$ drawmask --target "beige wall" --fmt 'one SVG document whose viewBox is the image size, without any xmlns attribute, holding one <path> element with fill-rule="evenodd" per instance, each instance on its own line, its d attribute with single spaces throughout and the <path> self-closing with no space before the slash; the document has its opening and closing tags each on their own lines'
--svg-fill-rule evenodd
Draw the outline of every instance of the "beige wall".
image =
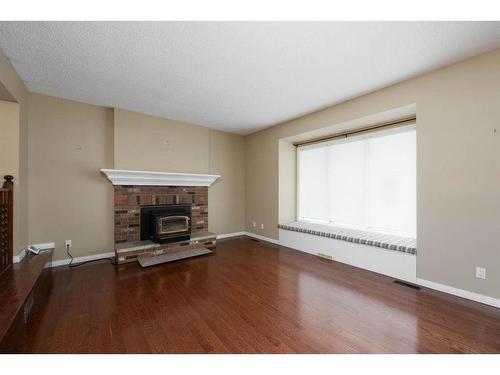
<svg viewBox="0 0 500 375">
<path fill-rule="evenodd" d="M 121 169 L 192 173 L 218 174 L 222 177 L 209 188 L 209 230 L 218 234 L 237 232 L 244 230 L 245 211 L 245 183 L 244 179 L 245 161 L 245 154 L 244 137 L 213 130 L 203 127 L 181 122 L 118 109 L 115 109 L 115 117 L 114 136 L 115 140 L 114 155 L 115 169 Z"/>
<path fill-rule="evenodd" d="M 296 196 L 296 183 L 297 179 L 296 156 L 296 148 L 293 143 L 287 140 L 279 140 L 279 219 L 279 223 L 287 223 L 295 220 L 296 216 Z"/>
<path fill-rule="evenodd" d="M 0 48 L 0 81 L 3 87 L 3 89 L 7 90 L 11 99 L 15 99 L 17 102 L 21 102 L 27 96 L 27 91 L 23 83 L 7 57 Z"/>
<path fill-rule="evenodd" d="M 73 241 L 72 253 L 76 256 L 90 255 L 113 250 L 112 186 L 98 170 L 102 168 L 113 168 L 221 174 L 221 178 L 209 190 L 209 230 L 219 234 L 243 231 L 245 216 L 245 156 L 244 137 L 167 119 L 163 119 L 118 109 L 114 110 L 36 94 L 29 94 L 6 56 L 0 51 L 0 94 L 2 99 L 15 100 L 18 104 L 7 103 L 2 107 L 2 127 L 9 122 L 9 134 L 2 134 L 2 142 L 8 141 L 9 149 L 3 148 L 1 173 L 15 175 L 15 255 L 29 243 L 56 242 L 55 259 L 65 259 L 64 240 L 69 239 Z M 3 109 L 17 106 L 18 126 L 14 126 L 16 113 L 10 111 L 7 117 Z M 11 156 L 4 158 L 3 151 Z"/>
<path fill-rule="evenodd" d="M 500 297 L 500 140 L 499 124 L 500 112 L 500 49 L 492 52 L 358 98 L 248 136 L 246 146 L 247 169 L 246 212 L 246 230 L 272 238 L 278 238 L 279 197 L 278 191 L 279 139 L 416 103 L 417 113 L 417 234 L 418 240 L 417 277 L 498 298 Z M 487 280 L 475 279 L 475 265 L 487 266 Z M 266 224 L 264 230 L 253 228 L 250 224 L 252 220 Z"/>
<path fill-rule="evenodd" d="M 210 164 L 209 173 L 222 176 L 209 188 L 209 230 L 214 233 L 221 234 L 231 233 L 244 231 L 245 225 L 245 142 L 242 136 L 236 135 L 214 130 L 210 130 Z"/>
<path fill-rule="evenodd" d="M 109 181 L 98 171 L 102 168 L 113 168 L 113 110 L 37 94 L 29 94 L 29 242 L 34 243 L 55 242 L 56 248 L 54 259 L 65 259 L 64 240 L 72 240 L 73 244 L 71 251 L 74 257 L 113 251 L 113 188 Z"/>
<path fill-rule="evenodd" d="M 19 144 L 20 140 L 19 111 L 19 104 L 0 100 L 0 181 L 0 186 L 3 182 L 3 176 L 7 174 L 13 175 L 15 180 L 17 180 L 19 176 Z"/>
<path fill-rule="evenodd" d="M 500 114 L 500 50 L 480 56 L 245 137 L 227 134 L 196 126 L 119 110 L 114 110 L 28 93 L 6 57 L 0 51 L 0 81 L 19 104 L 18 184 L 15 214 L 21 224 L 16 230 L 16 252 L 28 243 L 55 241 L 57 245 L 56 259 L 64 258 L 63 241 L 72 238 L 74 256 L 87 255 L 112 250 L 112 186 L 97 170 L 104 168 L 140 169 L 222 174 L 222 178 L 210 190 L 210 229 L 218 234 L 246 230 L 277 239 L 277 224 L 280 219 L 294 214 L 294 207 L 286 205 L 294 194 L 291 188 L 287 197 L 279 194 L 280 185 L 291 181 L 291 177 L 282 173 L 287 164 L 280 157 L 280 139 L 413 104 L 417 107 L 418 241 L 417 274 L 420 278 L 499 298 L 500 294 L 500 198 L 500 145 L 498 129 Z M 474 277 L 475 265 L 487 266 L 488 279 L 482 281 Z M 264 229 L 251 227 L 252 220 L 264 225 Z M 290 149 L 282 144 L 282 153 Z M 177 158 L 183 152 L 187 158 Z"/>
<path fill-rule="evenodd" d="M 279 159 L 278 138 L 274 135 L 275 131 L 272 127 L 266 132 L 258 132 L 246 137 L 246 229 L 247 231 L 277 239 L 277 231 L 275 228 L 278 222 L 279 204 L 279 196 L 278 192 L 279 178 L 279 170 L 278 157 Z M 254 220 L 257 225 L 255 228 L 251 226 Z M 259 229 L 262 223 L 264 226 L 264 230 Z"/>
<path fill-rule="evenodd" d="M 17 103 L 17 100 L 15 98 L 3 84 L 0 80 L 0 100 L 4 101 L 13 102 Z"/>
<path fill-rule="evenodd" d="M 209 128 L 202 127 L 176 121 L 123 110 L 115 109 L 115 143 L 114 160 L 116 169 L 141 170 L 170 172 L 207 173 L 209 166 Z"/>
<path fill-rule="evenodd" d="M 221 178 L 209 190 L 209 230 L 219 234 L 243 231 L 245 214 L 245 184 L 244 180 L 245 158 L 244 137 L 197 126 L 121 110 L 115 110 L 37 94 L 29 94 L 29 208 L 29 243 L 56 242 L 55 260 L 66 258 L 64 241 L 69 238 L 73 243 L 71 251 L 73 256 L 86 256 L 113 250 L 113 189 L 111 183 L 98 171 L 102 168 L 109 168 L 220 174 Z"/>
<path fill-rule="evenodd" d="M 20 210 L 20 203 L 22 199 L 22 195 L 19 191 L 20 161 L 20 105 L 16 102 L 9 102 L 0 100 L 0 188 L 4 181 L 3 176 L 8 174 L 14 176 L 14 254 L 17 255 L 19 248 L 23 246 L 20 243 L 20 230 L 23 224 L 21 215 L 19 214 Z"/>
<path fill-rule="evenodd" d="M 27 143 L 27 92 L 25 87 L 8 59 L 0 49 L 0 94 L 2 99 L 16 102 L 17 110 L 17 131 L 15 131 L 13 123 L 11 130 L 17 133 L 17 141 L 12 138 L 12 132 L 9 137 L 11 141 L 7 147 L 9 156 L 4 156 L 4 151 L 0 151 L 0 158 L 10 158 L 15 155 L 16 162 L 10 159 L 9 166 L 2 167 L 1 178 L 5 174 L 14 174 L 14 255 L 18 254 L 28 243 L 28 217 L 27 188 L 28 184 L 27 163 L 28 148 Z"/>
</svg>

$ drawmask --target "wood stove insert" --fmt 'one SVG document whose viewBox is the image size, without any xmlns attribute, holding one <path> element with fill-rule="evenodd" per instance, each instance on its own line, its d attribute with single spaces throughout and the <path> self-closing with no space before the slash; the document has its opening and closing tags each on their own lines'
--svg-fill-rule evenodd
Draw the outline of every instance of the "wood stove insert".
<svg viewBox="0 0 500 375">
<path fill-rule="evenodd" d="M 189 240 L 191 233 L 191 205 L 156 205 L 152 206 L 145 206 L 141 207 L 141 240 L 151 240 L 160 244 L 181 241 Z"/>
</svg>

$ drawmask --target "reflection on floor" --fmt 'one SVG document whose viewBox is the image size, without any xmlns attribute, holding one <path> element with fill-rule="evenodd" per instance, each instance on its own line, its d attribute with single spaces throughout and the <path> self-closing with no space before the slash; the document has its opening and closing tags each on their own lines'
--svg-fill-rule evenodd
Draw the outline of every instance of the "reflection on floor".
<svg viewBox="0 0 500 375">
<path fill-rule="evenodd" d="M 415 353 L 500 352 L 500 310 L 424 288 L 420 291 L 396 284 L 387 277 L 289 249 L 242 237 L 218 241 L 216 254 L 169 263 L 145 269 L 134 263 L 115 267 L 107 263 L 86 265 L 74 269 L 60 268 L 54 271 L 54 289 L 43 316 L 31 323 L 29 340 L 22 345 L 22 352 L 68 353 Z"/>
</svg>

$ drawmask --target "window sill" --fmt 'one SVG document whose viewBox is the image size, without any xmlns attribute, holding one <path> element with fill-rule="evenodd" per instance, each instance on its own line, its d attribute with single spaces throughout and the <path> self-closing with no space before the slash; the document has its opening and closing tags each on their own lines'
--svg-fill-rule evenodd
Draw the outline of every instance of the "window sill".
<svg viewBox="0 0 500 375">
<path fill-rule="evenodd" d="M 416 255 L 416 239 L 406 237 L 363 231 L 313 223 L 299 222 L 292 222 L 294 223 L 280 224 L 277 226 L 280 229 L 304 233 L 317 236 L 330 238 L 338 240 L 391 250 L 398 251 L 413 255 Z"/>
</svg>

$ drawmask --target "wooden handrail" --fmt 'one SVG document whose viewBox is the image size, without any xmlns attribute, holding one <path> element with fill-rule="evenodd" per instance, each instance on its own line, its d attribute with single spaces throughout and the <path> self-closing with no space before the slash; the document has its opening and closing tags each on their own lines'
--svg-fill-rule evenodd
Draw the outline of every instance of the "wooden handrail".
<svg viewBox="0 0 500 375">
<path fill-rule="evenodd" d="M 7 269 L 13 262 L 13 181 L 13 176 L 9 175 L 5 175 L 3 185 L 0 191 L 0 273 Z"/>
</svg>

